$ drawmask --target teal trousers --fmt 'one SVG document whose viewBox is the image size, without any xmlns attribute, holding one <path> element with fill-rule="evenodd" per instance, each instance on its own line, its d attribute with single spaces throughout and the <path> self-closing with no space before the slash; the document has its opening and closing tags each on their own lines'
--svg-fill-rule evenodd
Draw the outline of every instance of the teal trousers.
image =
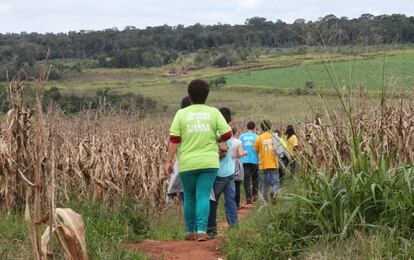
<svg viewBox="0 0 414 260">
<path fill-rule="evenodd" d="M 184 172 L 180 172 L 180 178 L 184 192 L 184 213 L 186 229 L 186 233 L 206 233 L 210 207 L 210 193 L 217 174 L 218 169 L 201 169 Z"/>
</svg>

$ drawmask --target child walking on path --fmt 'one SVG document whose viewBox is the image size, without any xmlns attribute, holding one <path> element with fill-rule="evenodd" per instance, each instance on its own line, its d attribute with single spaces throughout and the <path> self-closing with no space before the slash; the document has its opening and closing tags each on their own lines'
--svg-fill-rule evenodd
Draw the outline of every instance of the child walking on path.
<svg viewBox="0 0 414 260">
<path fill-rule="evenodd" d="M 167 191 L 166 203 L 170 205 L 173 201 L 174 198 L 178 193 L 182 201 L 184 199 L 184 195 L 179 175 L 179 171 L 178 158 L 177 158 L 174 164 L 173 169 L 173 173 L 170 179 Z M 182 99 L 181 104 L 181 109 L 185 108 L 191 105 L 191 101 L 188 95 Z"/>
<path fill-rule="evenodd" d="M 215 108 L 204 105 L 209 92 L 209 84 L 202 80 L 192 80 L 188 87 L 188 93 L 190 97 L 192 105 L 177 112 L 171 126 L 167 157 L 165 167 L 166 172 L 171 174 L 173 170 L 173 166 L 172 162 L 179 146 L 178 154 L 180 178 L 184 192 L 184 211 L 186 231 L 186 240 L 193 240 L 204 241 L 208 239 L 207 230 L 207 223 L 210 210 L 210 192 L 214 182 L 219 166 L 218 142 L 224 142 L 231 139 L 232 133 L 222 114 Z M 220 136 L 218 141 L 217 133 Z"/>
<path fill-rule="evenodd" d="M 255 132 L 256 126 L 254 122 L 250 121 L 247 125 L 247 132 L 241 135 L 240 139 L 242 143 L 242 147 L 244 151 L 247 151 L 247 155 L 242 158 L 243 167 L 244 173 L 244 187 L 247 203 L 247 204 L 251 204 L 253 200 L 257 197 L 259 184 L 258 177 L 258 156 L 255 150 L 253 149 L 255 141 L 258 136 Z"/>
<path fill-rule="evenodd" d="M 235 188 L 234 173 L 235 167 L 232 158 L 232 143 L 231 139 L 225 142 L 227 143 L 221 144 L 220 151 L 221 152 L 220 167 L 214 182 L 213 188 L 215 197 L 215 201 L 210 200 L 210 212 L 208 222 L 207 232 L 210 238 L 214 238 L 217 233 L 217 208 L 219 199 L 222 193 L 224 193 L 224 203 L 226 219 L 230 227 L 238 224 L 238 214 L 237 212 L 238 208 L 235 201 Z M 231 111 L 227 108 L 220 108 L 220 111 L 224 117 L 227 123 L 231 123 Z"/>
<path fill-rule="evenodd" d="M 297 171 L 296 153 L 298 145 L 297 135 L 296 137 L 295 131 L 292 125 L 288 125 L 287 127 L 283 138 L 286 141 L 287 149 L 290 155 L 290 159 L 289 162 L 291 174 L 295 174 Z"/>
<path fill-rule="evenodd" d="M 263 132 L 256 140 L 254 146 L 254 150 L 258 153 L 259 161 L 259 175 L 261 187 L 264 199 L 267 203 L 269 201 L 268 194 L 268 188 L 271 187 L 272 197 L 278 191 L 279 187 L 279 167 L 278 158 L 274 151 L 274 144 L 272 138 L 271 128 L 271 124 L 269 120 L 264 120 L 261 124 L 261 128 Z"/>
</svg>

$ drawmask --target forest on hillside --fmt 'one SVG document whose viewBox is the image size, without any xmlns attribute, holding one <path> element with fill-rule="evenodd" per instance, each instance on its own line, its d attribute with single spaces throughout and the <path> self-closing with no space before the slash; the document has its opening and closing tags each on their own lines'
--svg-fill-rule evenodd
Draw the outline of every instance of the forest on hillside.
<svg viewBox="0 0 414 260">
<path fill-rule="evenodd" d="M 122 30 L 115 28 L 98 31 L 73 31 L 66 33 L 12 33 L 0 34 L 0 80 L 5 80 L 5 71 L 9 71 L 10 76 L 23 63 L 33 66 L 38 61 L 44 59 L 48 49 L 52 50 L 49 59 L 88 59 L 93 60 L 96 67 L 154 67 L 172 63 L 178 58 L 181 53 L 188 53 L 206 49 L 219 50 L 219 54 L 215 61 L 215 65 L 225 65 L 229 63 L 232 55 L 236 55 L 242 60 L 249 54 L 250 48 L 261 47 L 282 48 L 300 46 L 326 46 L 395 44 L 414 42 L 414 17 L 400 14 L 374 16 L 370 14 L 363 14 L 359 18 L 353 19 L 328 15 L 316 21 L 306 21 L 300 18 L 290 24 L 280 20 L 270 21 L 260 17 L 254 17 L 246 20 L 244 25 L 230 25 L 226 24 L 206 25 L 197 24 L 190 26 L 179 25 L 175 26 L 166 25 L 139 29 L 129 25 Z"/>
</svg>

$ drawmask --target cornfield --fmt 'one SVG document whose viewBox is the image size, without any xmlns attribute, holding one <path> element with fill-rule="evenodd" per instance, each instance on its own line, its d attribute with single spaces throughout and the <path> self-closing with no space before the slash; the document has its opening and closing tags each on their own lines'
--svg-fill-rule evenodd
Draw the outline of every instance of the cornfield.
<svg viewBox="0 0 414 260">
<path fill-rule="evenodd" d="M 303 145 L 302 156 L 302 160 L 305 166 L 313 166 L 320 170 L 327 172 L 332 172 L 339 168 L 349 166 L 354 155 L 360 153 L 364 154 L 373 161 L 377 161 L 382 155 L 386 155 L 389 161 L 389 167 L 397 167 L 401 164 L 409 165 L 413 163 L 414 159 L 414 107 L 412 103 L 404 105 L 402 100 L 400 104 L 391 104 L 385 105 L 382 109 L 372 105 L 367 105 L 358 108 L 351 120 L 347 116 L 340 112 L 333 113 L 329 118 L 325 117 L 324 119 L 318 116 L 312 121 L 309 120 L 298 127 Z"/>
<path fill-rule="evenodd" d="M 0 212 L 18 208 L 22 209 L 24 205 L 26 194 L 29 190 L 26 186 L 33 186 L 35 181 L 33 172 L 37 170 L 41 172 L 54 171 L 54 192 L 57 205 L 63 199 L 73 198 L 82 199 L 86 198 L 107 203 L 114 203 L 125 198 L 150 203 L 154 207 L 163 203 L 168 177 L 164 173 L 163 169 L 167 137 L 168 121 L 161 118 L 153 119 L 139 119 L 139 115 L 117 116 L 100 116 L 89 111 L 72 118 L 62 115 L 57 109 L 52 109 L 39 120 L 39 114 L 16 103 L 15 107 L 10 110 L 0 127 Z M 45 187 L 49 186 L 48 174 L 44 174 Z M 15 82 L 9 85 L 14 88 L 23 88 Z M 14 103 L 21 102 L 21 97 L 17 97 Z M 9 89 L 14 93 L 20 93 L 15 89 Z M 46 188 L 43 193 L 48 193 Z"/>
<path fill-rule="evenodd" d="M 85 198 L 111 204 L 124 199 L 130 199 L 136 202 L 147 202 L 155 209 L 163 205 L 169 177 L 163 170 L 164 160 L 166 153 L 168 129 L 172 117 L 162 116 L 142 119 L 138 114 L 104 116 L 90 111 L 85 112 L 73 117 L 64 116 L 58 109 L 51 108 L 46 114 L 41 113 L 41 108 L 31 110 L 22 106 L 21 83 L 15 82 L 10 85 L 10 102 L 13 106 L 0 126 L 0 212 L 23 207 L 27 196 L 31 195 L 27 185 L 35 186 L 34 172 L 45 172 L 43 193 L 51 194 L 49 184 L 53 175 L 53 193 L 57 205 L 64 199 L 75 198 L 81 200 Z M 411 164 L 414 160 L 414 105 L 391 104 L 382 109 L 377 109 L 370 105 L 361 106 L 356 113 L 351 124 L 346 116 L 337 112 L 328 117 L 318 117 L 314 120 L 308 120 L 296 126 L 302 144 L 300 159 L 305 169 L 311 166 L 329 172 L 349 164 L 354 149 L 361 151 L 375 159 L 385 153 L 393 156 L 392 166 L 397 167 L 399 163 Z M 353 146 L 354 139 L 358 139 L 358 147 Z M 354 128 L 350 131 L 350 125 Z"/>
</svg>

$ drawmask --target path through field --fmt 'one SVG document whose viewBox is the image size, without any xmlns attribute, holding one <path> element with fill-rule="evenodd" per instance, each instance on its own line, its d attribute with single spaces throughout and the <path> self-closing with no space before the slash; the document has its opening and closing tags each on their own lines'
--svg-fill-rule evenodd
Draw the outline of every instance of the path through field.
<svg viewBox="0 0 414 260">
<path fill-rule="evenodd" d="M 153 241 L 149 240 L 141 243 L 128 243 L 124 246 L 129 249 L 138 249 L 155 259 L 176 260 L 198 259 L 209 260 L 216 260 L 222 258 L 221 254 L 218 250 L 219 243 L 221 242 L 222 236 L 219 234 L 216 239 L 203 242 L 189 241 L 179 240 L 181 241 Z M 239 220 L 246 218 L 254 205 L 242 205 L 242 207 L 239 211 Z M 220 231 L 228 225 L 224 222 L 220 222 L 218 226 Z"/>
</svg>

